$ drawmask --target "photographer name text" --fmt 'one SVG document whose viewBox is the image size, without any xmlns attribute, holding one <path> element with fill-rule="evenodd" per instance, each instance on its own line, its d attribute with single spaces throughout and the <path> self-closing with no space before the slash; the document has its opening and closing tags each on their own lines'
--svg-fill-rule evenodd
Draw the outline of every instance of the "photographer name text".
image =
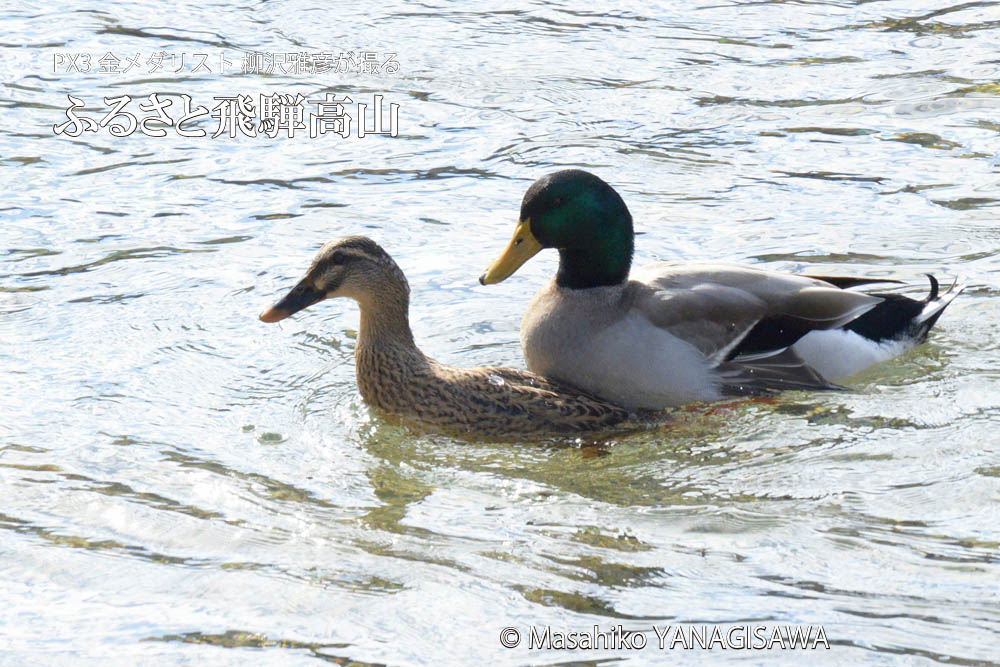
<svg viewBox="0 0 1000 667">
<path fill-rule="evenodd" d="M 643 650 L 649 646 L 664 650 L 685 649 L 720 650 L 814 650 L 820 647 L 831 649 L 824 626 L 768 625 L 677 625 L 651 626 L 651 635 L 643 630 L 628 630 L 619 624 L 604 632 L 595 624 L 589 631 L 572 631 L 545 626 L 530 626 L 524 638 L 520 629 L 510 626 L 500 631 L 500 643 L 507 648 L 519 647 L 525 639 L 528 650 Z"/>
</svg>

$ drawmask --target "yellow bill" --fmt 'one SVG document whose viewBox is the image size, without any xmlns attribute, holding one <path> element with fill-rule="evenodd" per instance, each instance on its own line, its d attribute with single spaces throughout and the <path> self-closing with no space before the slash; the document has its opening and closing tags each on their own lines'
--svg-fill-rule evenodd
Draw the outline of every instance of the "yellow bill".
<svg viewBox="0 0 1000 667">
<path fill-rule="evenodd" d="M 519 220 L 511 240 L 501 254 L 487 269 L 479 278 L 481 284 L 486 285 L 499 283 L 511 275 L 527 261 L 541 250 L 542 246 L 530 231 L 530 218 L 523 220 Z"/>
</svg>

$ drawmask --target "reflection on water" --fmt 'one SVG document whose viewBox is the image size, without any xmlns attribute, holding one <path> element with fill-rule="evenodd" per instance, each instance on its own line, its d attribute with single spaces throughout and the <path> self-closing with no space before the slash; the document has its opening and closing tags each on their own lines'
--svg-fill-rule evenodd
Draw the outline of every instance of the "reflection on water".
<svg viewBox="0 0 1000 667">
<path fill-rule="evenodd" d="M 729 2 L 599 11 L 528 2 L 507 7 L 390 4 L 361 10 L 298 0 L 227 8 L 191 2 L 172 7 L 170 29 L 157 3 L 110 6 L 81 0 L 69 11 L 23 4 L 0 11 L 11 38 L 0 45 L 0 167 L 7 185 L 0 209 L 0 513 L 1 649 L 25 663 L 92 658 L 243 663 L 248 659 L 408 664 L 539 663 L 626 658 L 641 664 L 660 659 L 652 624 L 823 624 L 835 663 L 897 660 L 975 664 L 997 659 L 1000 476 L 994 430 L 1000 422 L 996 272 L 998 267 L 1000 4 Z M 531 443 L 462 441 L 387 422 L 368 412 L 354 385 L 355 307 L 334 301 L 270 329 L 255 314 L 287 286 L 323 241 L 360 232 L 384 244 L 411 280 L 413 329 L 427 354 L 458 365 L 521 365 L 517 328 L 527 301 L 555 266 L 546 253 L 497 289 L 480 290 L 475 278 L 506 241 L 525 187 L 540 175 L 569 165 L 594 170 L 621 191 L 636 218 L 638 264 L 661 259 L 718 259 L 759 263 L 783 270 L 898 278 L 916 295 L 927 289 L 922 273 L 961 277 L 971 286 L 945 315 L 928 344 L 852 380 L 850 392 L 678 408 L 668 421 L 609 438 Z M 56 137 L 72 95 L 87 102 L 80 112 L 100 119 L 104 97 L 163 98 L 208 106 L 215 97 L 280 93 L 317 99 L 328 93 L 399 104 L 399 136 L 258 138 L 113 136 L 108 129 Z M 646 651 L 537 652 L 500 646 L 502 627 L 589 631 L 594 624 L 646 633 Z M 400 71 L 239 74 L 242 52 L 396 54 Z M 101 73 L 97 63 L 107 54 L 141 60 L 132 73 Z M 228 74 L 193 72 L 196 54 L 232 59 Z M 91 72 L 52 70 L 65 54 L 91 54 Z M 178 71 L 146 72 L 158 52 L 188 57 Z M 734 653 L 685 652 L 715 662 Z M 189 123 L 212 134 L 214 118 Z"/>
</svg>

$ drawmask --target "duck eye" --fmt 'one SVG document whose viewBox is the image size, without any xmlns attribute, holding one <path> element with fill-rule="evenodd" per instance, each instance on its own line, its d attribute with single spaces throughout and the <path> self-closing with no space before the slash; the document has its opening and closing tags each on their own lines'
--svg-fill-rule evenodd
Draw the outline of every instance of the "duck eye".
<svg viewBox="0 0 1000 667">
<path fill-rule="evenodd" d="M 564 203 L 564 199 L 560 196 L 558 196 L 553 199 L 553 205 L 556 206 L 560 206 Z"/>
</svg>

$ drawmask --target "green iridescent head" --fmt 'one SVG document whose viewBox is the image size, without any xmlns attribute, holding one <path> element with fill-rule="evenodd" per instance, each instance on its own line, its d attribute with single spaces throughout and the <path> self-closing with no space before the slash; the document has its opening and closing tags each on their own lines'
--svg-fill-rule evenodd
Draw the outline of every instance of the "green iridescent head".
<svg viewBox="0 0 1000 667">
<path fill-rule="evenodd" d="M 557 248 L 560 255 L 560 264 L 556 278 L 558 286 L 578 289 L 619 284 L 627 279 L 632 257 L 634 235 L 631 216 L 624 202 L 615 190 L 597 176 L 583 170 L 564 170 L 545 176 L 531 185 L 523 199 L 518 223 L 513 237 L 505 250 L 480 278 L 481 284 L 493 284 L 506 279 L 542 248 Z"/>
</svg>

